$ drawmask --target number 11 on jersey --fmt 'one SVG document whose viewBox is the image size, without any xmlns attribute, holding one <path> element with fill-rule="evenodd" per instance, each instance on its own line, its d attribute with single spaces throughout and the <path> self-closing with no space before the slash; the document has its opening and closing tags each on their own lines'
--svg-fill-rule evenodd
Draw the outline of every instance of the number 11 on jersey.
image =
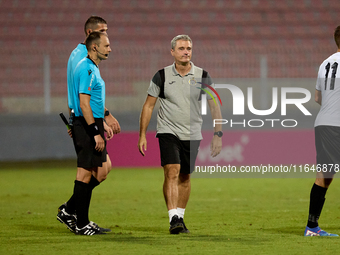
<svg viewBox="0 0 340 255">
<path fill-rule="evenodd" d="M 325 78 L 325 90 L 327 90 L 327 81 L 330 68 L 332 69 L 332 72 L 330 86 L 330 90 L 334 90 L 334 86 L 335 82 L 336 74 L 338 66 L 338 63 L 336 62 L 333 63 L 331 67 L 329 61 L 328 63 L 325 67 L 326 71 Z"/>
</svg>

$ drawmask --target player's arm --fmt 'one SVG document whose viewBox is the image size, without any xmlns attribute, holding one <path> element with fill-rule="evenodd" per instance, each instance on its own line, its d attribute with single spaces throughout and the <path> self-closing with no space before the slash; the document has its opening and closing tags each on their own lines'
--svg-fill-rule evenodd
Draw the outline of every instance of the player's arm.
<svg viewBox="0 0 340 255">
<path fill-rule="evenodd" d="M 93 136 L 96 143 L 95 149 L 98 151 L 103 151 L 105 146 L 105 143 L 99 132 L 99 130 L 95 122 L 90 104 L 90 98 L 91 96 L 87 94 L 80 93 L 79 95 L 80 103 L 80 107 L 82 111 L 84 117 L 88 125 L 90 131 Z"/>
<path fill-rule="evenodd" d="M 315 90 L 315 101 L 319 104 L 321 105 L 322 101 L 322 96 L 321 91 L 317 90 Z"/>
<path fill-rule="evenodd" d="M 105 110 L 104 117 L 105 121 L 107 124 L 112 129 L 113 133 L 113 134 L 117 134 L 121 132 L 121 128 L 119 123 L 116 118 L 112 115 L 106 107 L 105 106 Z"/>
<path fill-rule="evenodd" d="M 140 117 L 140 128 L 138 146 L 140 153 L 144 156 L 147 149 L 146 132 L 151 119 L 152 113 L 157 100 L 157 97 L 155 97 L 148 95 L 143 106 L 142 111 Z"/>
<path fill-rule="evenodd" d="M 222 138 L 216 135 L 214 135 L 212 140 L 210 150 L 211 148 L 211 155 L 212 157 L 216 157 L 221 151 L 222 147 Z M 222 115 L 221 112 L 220 107 L 217 103 L 216 105 L 213 99 L 209 99 L 208 102 L 209 107 L 211 112 L 212 119 L 222 119 Z M 215 132 L 222 131 L 222 124 L 215 124 L 214 131 Z"/>
</svg>

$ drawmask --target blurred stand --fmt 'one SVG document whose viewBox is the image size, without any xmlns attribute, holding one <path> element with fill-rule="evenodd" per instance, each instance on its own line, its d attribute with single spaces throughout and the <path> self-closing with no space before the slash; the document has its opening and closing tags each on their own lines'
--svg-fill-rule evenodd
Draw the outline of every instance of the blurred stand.
<svg viewBox="0 0 340 255">
<path fill-rule="evenodd" d="M 171 64 L 170 42 L 173 37 L 179 34 L 189 34 L 193 41 L 193 62 L 208 71 L 214 80 L 236 85 L 246 94 L 248 86 L 253 88 L 253 100 L 255 109 L 268 109 L 272 102 L 272 87 L 299 87 L 307 89 L 312 93 L 312 99 L 304 106 L 313 113 L 313 117 L 301 123 L 300 128 L 311 129 L 318 107 L 314 102 L 315 79 L 319 65 L 324 58 L 336 51 L 333 39 L 333 32 L 336 27 L 340 6 L 336 0 L 305 1 L 237 0 L 228 1 L 212 0 L 172 0 L 166 1 L 144 0 L 139 1 L 121 0 L 114 1 L 102 0 L 67 0 L 59 1 L 31 0 L 17 0 L 15 1 L 0 1 L 0 19 L 3 25 L 0 35 L 0 45 L 2 49 L 2 59 L 0 66 L 0 160 L 16 160 L 75 157 L 72 142 L 66 134 L 66 130 L 58 116 L 59 112 L 67 113 L 67 84 L 66 71 L 69 54 L 84 38 L 83 23 L 91 15 L 102 16 L 108 23 L 112 51 L 109 58 L 100 68 L 101 75 L 106 82 L 106 105 L 120 122 L 123 131 L 138 131 L 138 118 L 145 99 L 150 80 L 158 69 Z M 225 117 L 231 119 L 232 100 L 227 92 L 221 91 L 224 96 L 222 111 Z M 298 118 L 300 112 L 292 106 L 288 111 Z M 155 130 L 155 115 L 149 128 Z M 209 122 L 204 122 L 204 129 L 211 129 Z"/>
</svg>

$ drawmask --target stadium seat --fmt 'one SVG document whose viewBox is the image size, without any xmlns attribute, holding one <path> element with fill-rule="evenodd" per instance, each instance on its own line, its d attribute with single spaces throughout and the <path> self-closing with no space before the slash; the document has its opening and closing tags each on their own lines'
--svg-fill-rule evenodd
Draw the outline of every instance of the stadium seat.
<svg viewBox="0 0 340 255">
<path fill-rule="evenodd" d="M 276 1 L 275 4 L 275 10 L 281 12 L 291 11 L 292 9 L 290 5 L 290 2 L 288 1 Z"/>
<path fill-rule="evenodd" d="M 264 22 L 268 25 L 272 25 L 281 24 L 283 23 L 283 19 L 280 14 L 279 12 L 269 12 L 265 14 Z"/>
<path fill-rule="evenodd" d="M 242 35 L 246 38 L 253 38 L 258 36 L 258 32 L 256 32 L 256 27 L 250 26 L 243 26 L 241 31 L 239 33 L 240 37 Z"/>
<path fill-rule="evenodd" d="M 243 12 L 233 12 L 231 18 L 230 22 L 241 25 L 247 25 L 248 21 L 247 17 L 247 13 Z"/>
<path fill-rule="evenodd" d="M 237 29 L 235 26 L 225 26 L 223 27 L 224 29 L 224 36 L 222 35 L 221 37 L 223 38 L 224 37 L 228 39 L 235 38 L 237 38 L 238 34 Z M 222 28 L 221 30 L 223 31 Z"/>
<path fill-rule="evenodd" d="M 310 35 L 309 31 L 309 27 L 308 26 L 304 26 L 298 25 L 297 26 L 293 26 L 292 29 L 292 33 L 293 37 L 298 38 L 303 38 Z"/>
<path fill-rule="evenodd" d="M 11 10 L 11 9 L 16 7 L 17 5 L 17 3 L 13 1 L 0 1 L 0 9 L 3 10 Z"/>
<path fill-rule="evenodd" d="M 257 12 L 250 12 L 246 15 L 248 15 L 248 22 L 250 22 L 250 23 L 255 25 L 260 24 L 262 24 L 266 22 L 263 19 L 263 15 L 261 13 Z"/>
<path fill-rule="evenodd" d="M 325 6 L 325 2 L 321 0 L 311 0 L 309 1 L 310 3 L 310 8 L 313 8 L 313 10 L 323 9 Z"/>
<path fill-rule="evenodd" d="M 291 6 L 291 10 L 302 11 L 308 10 L 309 6 L 307 5 L 305 1 L 291 1 L 290 6 Z"/>
<path fill-rule="evenodd" d="M 318 20 L 322 20 L 322 26 L 323 25 L 329 25 L 334 26 L 334 20 L 336 20 L 338 15 L 338 12 L 336 11 L 329 12 L 325 12 L 321 11 L 323 12 L 314 12 L 314 19 L 313 21 L 309 20 L 308 22 L 310 22 L 314 24 L 321 25 L 321 24 L 319 24 Z"/>
<path fill-rule="evenodd" d="M 275 32 L 273 28 L 273 26 L 262 26 L 258 27 L 258 32 L 256 33 L 258 37 L 264 38 L 273 37 Z"/>
<path fill-rule="evenodd" d="M 327 1 L 327 2 L 323 4 L 326 4 L 328 8 L 333 10 L 340 11 L 340 9 L 339 2 L 335 0 L 329 0 L 331 1 Z"/>
<path fill-rule="evenodd" d="M 284 12 L 283 15 L 284 22 L 287 24 L 299 24 L 300 22 L 299 14 L 297 12 L 293 11 L 294 12 L 290 11 L 288 12 Z"/>
<path fill-rule="evenodd" d="M 196 25 L 203 24 L 209 24 L 215 21 L 223 22 L 223 20 L 219 17 L 213 18 L 211 12 L 207 11 L 203 11 L 201 12 L 192 12 L 187 14 L 188 18 L 188 22 L 189 22 Z M 216 16 L 219 14 L 215 14 Z"/>
</svg>

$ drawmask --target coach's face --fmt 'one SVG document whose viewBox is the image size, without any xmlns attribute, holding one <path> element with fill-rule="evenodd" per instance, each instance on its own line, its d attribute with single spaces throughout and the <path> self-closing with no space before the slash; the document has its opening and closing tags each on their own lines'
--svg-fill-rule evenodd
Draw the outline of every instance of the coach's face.
<svg viewBox="0 0 340 255">
<path fill-rule="evenodd" d="M 181 64 L 185 64 L 190 62 L 192 54 L 192 45 L 190 41 L 182 40 L 178 40 L 176 43 L 175 49 L 171 49 L 171 53 L 174 58 L 176 63 Z"/>
</svg>

